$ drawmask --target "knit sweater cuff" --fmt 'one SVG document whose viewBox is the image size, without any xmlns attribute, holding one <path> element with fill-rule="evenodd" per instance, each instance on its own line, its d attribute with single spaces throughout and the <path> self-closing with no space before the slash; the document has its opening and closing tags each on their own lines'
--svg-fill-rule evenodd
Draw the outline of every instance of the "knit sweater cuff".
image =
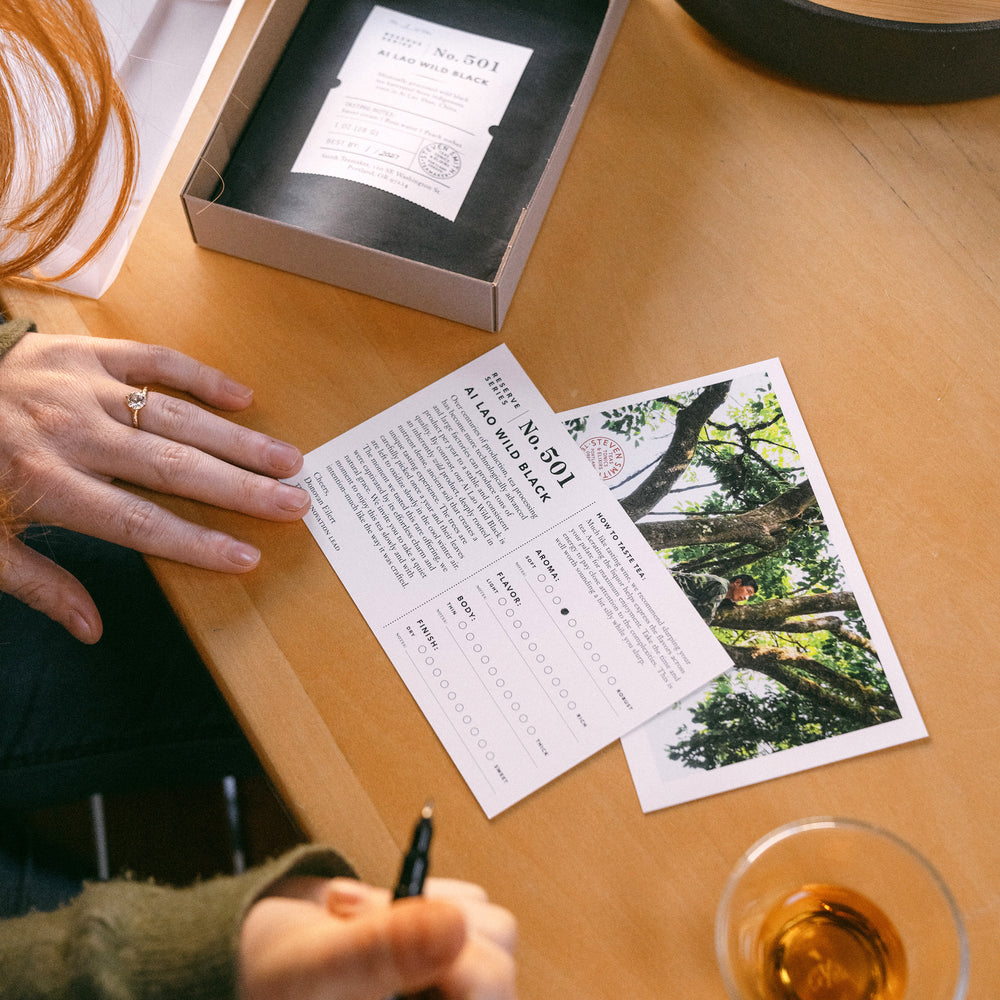
<svg viewBox="0 0 1000 1000">
<path fill-rule="evenodd" d="M 0 362 L 9 350 L 27 333 L 37 331 L 34 322 L 25 318 L 20 318 L 0 323 Z"/>
<path fill-rule="evenodd" d="M 89 884 L 80 897 L 56 913 L 36 914 L 0 923 L 0 1000 L 59 1000 L 78 995 L 148 1000 L 228 1000 L 237 996 L 240 933 L 247 910 L 279 880 L 291 875 L 354 876 L 349 866 L 335 852 L 315 847 L 301 847 L 240 877 L 221 877 L 181 890 L 130 881 Z"/>
</svg>

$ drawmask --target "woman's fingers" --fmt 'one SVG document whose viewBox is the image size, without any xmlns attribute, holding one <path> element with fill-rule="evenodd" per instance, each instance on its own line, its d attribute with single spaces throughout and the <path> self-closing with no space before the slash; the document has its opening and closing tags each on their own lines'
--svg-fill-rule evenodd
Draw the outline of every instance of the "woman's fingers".
<svg viewBox="0 0 1000 1000">
<path fill-rule="evenodd" d="M 0 544 L 0 590 L 40 612 L 63 626 L 78 640 L 90 644 L 97 642 L 101 635 L 103 626 L 96 605 L 82 584 L 67 571 L 12 536 Z"/>
<path fill-rule="evenodd" d="M 269 520 L 288 521 L 300 519 L 308 509 L 310 498 L 306 492 L 272 478 L 255 474 L 215 458 L 187 445 L 156 436 L 148 435 L 131 446 L 127 445 L 112 463 L 100 467 L 95 459 L 94 473 L 112 475 L 119 479 L 163 493 L 184 497 Z"/>
<path fill-rule="evenodd" d="M 191 522 L 162 508 L 152 501 L 114 485 L 81 473 L 70 473 L 62 476 L 58 487 L 40 500 L 35 509 L 38 520 L 99 538 L 151 555 L 158 556 L 202 568 L 231 573 L 243 573 L 255 568 L 260 559 L 260 552 L 253 546 L 224 533 Z"/>
<path fill-rule="evenodd" d="M 197 526 L 109 483 L 114 479 L 275 521 L 301 519 L 309 504 L 308 494 L 278 480 L 296 474 L 303 458 L 295 447 L 227 420 L 190 402 L 154 391 L 147 394 L 134 426 L 126 398 L 131 390 L 153 382 L 189 392 L 211 405 L 231 409 L 243 408 L 253 399 L 250 390 L 218 371 L 174 350 L 131 342 L 29 334 L 4 361 L 4 379 L 0 386 L 0 420 L 13 437 L 0 443 L 0 466 L 6 466 L 6 485 L 23 517 L 56 524 L 153 554 L 211 569 L 238 572 L 252 568 L 260 560 L 257 550 L 225 534 Z"/>
<path fill-rule="evenodd" d="M 449 902 L 461 909 L 465 915 L 471 933 L 481 936 L 504 950 L 513 951 L 517 942 L 517 922 L 508 910 L 491 902 L 485 889 L 479 885 L 464 880 L 436 877 L 427 879 L 424 892 L 427 898 Z M 330 912 L 344 917 L 372 911 L 389 904 L 391 897 L 387 889 L 377 888 L 349 879 L 334 879 L 328 883 L 326 905 Z"/>
<path fill-rule="evenodd" d="M 157 392 L 148 392 L 134 427 L 126 400 L 129 387 L 108 375 L 92 384 L 90 394 L 68 386 L 64 393 L 50 391 L 45 401 L 34 401 L 22 411 L 24 445 L 10 457 L 10 486 L 27 505 L 40 500 L 50 512 L 73 497 L 58 481 L 74 471 L 98 478 L 114 479 L 271 520 L 289 521 L 301 518 L 309 506 L 309 494 L 278 481 L 301 468 L 302 454 L 293 446 L 234 423 L 195 404 Z M 58 511 L 45 515 L 58 524 Z"/>
<path fill-rule="evenodd" d="M 302 453 L 294 446 L 241 426 L 187 401 L 154 391 L 148 391 L 144 405 L 138 411 L 139 431 L 190 446 L 226 462 L 268 476 L 286 478 L 295 474 L 302 467 Z M 119 400 L 111 400 L 110 412 L 135 435 L 135 429 L 122 392 L 118 410 L 113 407 Z M 138 447 L 147 442 L 133 437 L 123 439 Z"/>
<path fill-rule="evenodd" d="M 95 339 L 93 343 L 96 354 L 106 369 L 123 383 L 138 388 L 150 384 L 158 384 L 189 393 L 208 405 L 227 410 L 240 410 L 252 403 L 253 393 L 251 389 L 221 372 L 171 348 L 122 340 L 107 340 Z"/>
<path fill-rule="evenodd" d="M 77 510 L 94 495 L 91 491 L 78 492 L 80 482 L 115 479 L 170 495 L 176 495 L 273 521 L 292 521 L 301 518 L 309 508 L 309 494 L 270 476 L 252 472 L 186 444 L 157 434 L 147 433 L 111 420 L 87 425 L 72 422 L 65 413 L 56 434 L 55 419 L 48 419 L 48 433 L 41 435 L 33 450 L 17 452 L 10 460 L 8 486 L 29 519 L 67 525 L 71 510 Z M 108 510 L 92 510 L 93 519 L 107 518 Z M 73 519 L 79 522 L 84 516 L 78 513 Z"/>
<path fill-rule="evenodd" d="M 45 516 L 45 500 L 36 505 L 40 520 L 157 556 L 216 571 L 240 574 L 256 568 L 261 554 L 254 546 L 228 535 L 194 524 L 118 487 L 80 474 L 67 486 L 74 500 L 64 504 L 57 503 L 52 517 Z M 78 640 L 90 644 L 99 641 L 103 627 L 98 609 L 84 586 L 70 573 L 12 536 L 0 542 L 0 590 L 59 623 Z"/>
<path fill-rule="evenodd" d="M 241 976 L 245 995 L 251 1000 L 279 995 L 347 1000 L 378 1000 L 389 995 L 424 995 L 421 991 L 434 987 L 433 994 L 449 1000 L 514 1000 L 516 993 L 516 922 L 510 913 L 490 903 L 484 890 L 467 882 L 437 879 L 428 881 L 429 896 L 392 901 L 389 892 L 346 877 L 327 880 L 288 878 L 271 887 L 268 898 L 257 901 L 246 918 L 241 941 Z"/>
</svg>

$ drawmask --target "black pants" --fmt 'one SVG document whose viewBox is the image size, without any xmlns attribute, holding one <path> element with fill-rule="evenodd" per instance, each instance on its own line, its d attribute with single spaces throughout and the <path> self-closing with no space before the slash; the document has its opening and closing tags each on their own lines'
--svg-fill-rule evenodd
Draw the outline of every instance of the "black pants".
<svg viewBox="0 0 1000 1000">
<path fill-rule="evenodd" d="M 226 776 L 256 773 L 261 766 L 141 557 L 129 550 L 57 528 L 32 528 L 24 540 L 77 576 L 93 595 L 104 621 L 104 637 L 93 647 L 82 644 L 44 616 L 0 593 L 0 915 L 23 911 L 25 904 L 45 907 L 50 894 L 46 883 L 59 875 L 39 868 L 18 827 L 18 815 L 27 810 L 80 800 L 96 792 L 122 792 L 150 786 L 205 782 Z"/>
</svg>

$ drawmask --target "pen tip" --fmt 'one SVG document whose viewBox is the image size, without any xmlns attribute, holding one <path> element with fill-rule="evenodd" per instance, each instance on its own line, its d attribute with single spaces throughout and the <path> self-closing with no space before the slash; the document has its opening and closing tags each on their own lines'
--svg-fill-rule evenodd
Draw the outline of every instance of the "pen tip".
<svg viewBox="0 0 1000 1000">
<path fill-rule="evenodd" d="M 422 818 L 429 819 L 432 817 L 434 809 L 434 805 L 432 800 L 428 800 L 421 812 Z"/>
</svg>

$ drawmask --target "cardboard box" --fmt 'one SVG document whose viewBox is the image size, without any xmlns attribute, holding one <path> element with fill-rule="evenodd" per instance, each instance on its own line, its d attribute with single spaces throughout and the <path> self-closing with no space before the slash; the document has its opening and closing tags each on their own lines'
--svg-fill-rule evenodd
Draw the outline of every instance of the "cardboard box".
<svg viewBox="0 0 1000 1000">
<path fill-rule="evenodd" d="M 93 0 L 117 72 L 133 114 L 141 152 L 135 187 L 126 215 L 105 248 L 82 269 L 52 284 L 75 294 L 99 299 L 117 277 L 154 193 L 173 154 L 243 4 L 243 0 L 218 0 L 212 3 L 163 3 L 159 0 Z M 79 219 L 70 233 L 36 269 L 42 274 L 60 274 L 79 259 L 104 229 L 120 186 L 123 164 L 117 136 L 111 129 L 104 140 L 99 171 Z"/>
<path fill-rule="evenodd" d="M 399 197 L 356 182 L 291 172 L 291 163 L 356 34 L 351 29 L 374 5 L 368 0 L 273 0 L 182 194 L 192 235 L 203 246 L 495 332 L 499 330 L 627 5 L 627 0 L 557 0 L 540 6 L 535 0 L 401 0 L 383 5 L 423 19 L 531 47 L 534 52 L 459 213 L 453 222 Z"/>
</svg>

